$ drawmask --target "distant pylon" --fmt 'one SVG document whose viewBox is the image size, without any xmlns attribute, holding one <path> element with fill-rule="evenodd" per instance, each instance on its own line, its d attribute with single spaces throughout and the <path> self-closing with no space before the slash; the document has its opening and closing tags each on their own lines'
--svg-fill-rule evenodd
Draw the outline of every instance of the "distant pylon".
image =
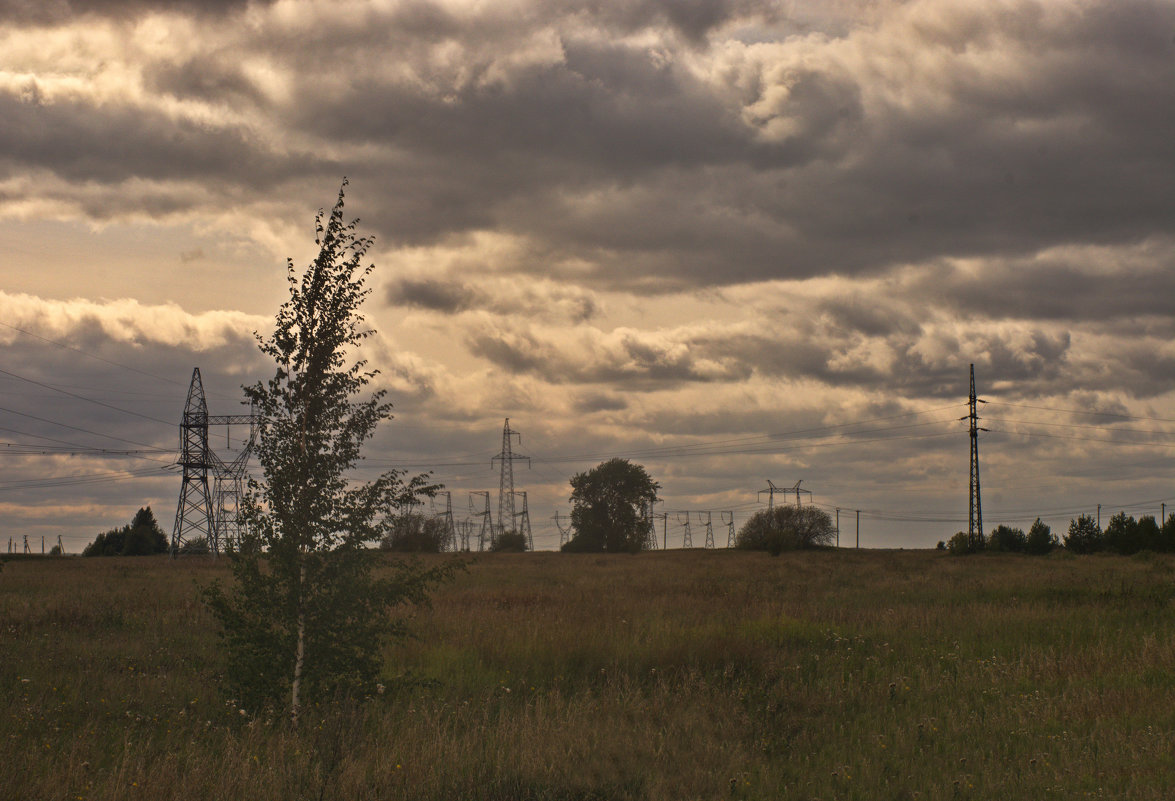
<svg viewBox="0 0 1175 801">
<path fill-rule="evenodd" d="M 699 511 L 699 522 L 703 521 L 700 515 L 705 514 L 705 543 L 704 547 L 707 549 L 715 549 L 715 543 L 712 519 L 712 512 L 707 511 L 703 513 Z"/>
<path fill-rule="evenodd" d="M 492 546 L 493 542 L 492 524 L 489 495 L 489 491 L 475 491 L 470 493 L 469 503 L 471 515 L 482 519 L 481 520 L 478 536 L 478 543 L 477 552 L 485 551 L 487 545 Z M 474 496 L 484 497 L 484 511 L 478 511 L 474 505 Z"/>
<path fill-rule="evenodd" d="M 565 529 L 562 523 L 559 512 L 557 510 L 553 518 L 560 537 L 560 548 L 570 540 L 570 525 Z"/>
<path fill-rule="evenodd" d="M 736 544 L 735 528 L 734 523 L 734 511 L 720 513 L 723 524 L 728 526 L 727 548 L 734 548 Z"/>
<path fill-rule="evenodd" d="M 435 498 L 432 499 L 434 516 L 441 519 L 444 532 L 444 541 L 442 549 L 456 551 L 460 550 L 453 516 L 451 491 L 438 491 L 436 496 L 443 496 L 445 501 L 444 509 L 439 512 L 436 511 Z"/>
<path fill-rule="evenodd" d="M 171 542 L 171 553 L 173 558 L 186 543 L 192 542 L 202 535 L 211 550 L 214 546 L 215 532 L 212 489 L 209 483 L 209 469 L 213 466 L 208 441 L 208 412 L 199 368 L 195 367 L 193 373 L 180 427 L 181 447 L 179 464 L 183 471 L 181 487 Z"/>
<path fill-rule="evenodd" d="M 962 419 L 969 421 L 970 451 L 969 511 L 968 534 L 968 541 L 972 548 L 980 547 L 984 539 L 982 516 L 980 474 L 978 448 L 978 431 L 988 431 L 978 426 L 977 404 L 987 402 L 977 398 L 974 366 L 972 362 L 970 370 L 969 414 Z"/>
<path fill-rule="evenodd" d="M 529 467 L 530 458 L 512 453 L 512 439 L 517 436 L 521 445 L 520 433 L 510 429 L 509 418 L 506 418 L 503 431 L 501 452 L 491 460 L 491 467 L 494 462 L 500 462 L 500 479 L 497 526 L 491 535 L 491 544 L 496 541 L 497 536 L 507 531 L 506 526 L 514 526 L 515 520 L 513 461 L 526 461 Z"/>
<path fill-rule="evenodd" d="M 513 530 L 525 536 L 527 544 L 527 550 L 533 551 L 534 547 L 530 521 L 527 497 L 526 491 L 517 491 L 512 494 L 521 497 L 522 503 L 522 509 L 514 514 Z"/>
<path fill-rule="evenodd" d="M 659 545 L 655 527 L 655 522 L 658 516 L 654 511 L 654 502 L 645 502 L 642 506 L 640 524 L 643 534 L 642 548 L 646 550 L 654 550 L 658 549 Z"/>
<path fill-rule="evenodd" d="M 690 523 L 690 512 L 687 511 L 682 513 L 678 513 L 678 520 L 683 523 L 684 530 L 683 533 L 683 548 L 688 549 L 692 548 L 692 535 Z M 684 513 L 684 519 L 681 517 Z"/>
</svg>

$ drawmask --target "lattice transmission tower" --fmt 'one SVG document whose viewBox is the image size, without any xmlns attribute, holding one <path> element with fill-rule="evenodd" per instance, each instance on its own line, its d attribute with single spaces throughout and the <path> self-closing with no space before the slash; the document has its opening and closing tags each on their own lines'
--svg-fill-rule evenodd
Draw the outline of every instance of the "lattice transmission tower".
<svg viewBox="0 0 1175 801">
<path fill-rule="evenodd" d="M 514 526 L 513 530 L 525 536 L 527 544 L 527 550 L 532 551 L 534 550 L 533 538 L 529 514 L 527 495 L 526 491 L 517 491 L 512 494 L 521 498 L 522 508 L 516 511 L 513 516 Z"/>
<path fill-rule="evenodd" d="M 453 513 L 451 491 L 437 491 L 436 497 L 430 499 L 433 516 L 441 520 L 443 531 L 443 541 L 442 550 L 460 551 L 461 549 L 457 534 Z M 444 506 L 438 511 L 437 498 L 444 497 Z"/>
<path fill-rule="evenodd" d="M 471 516 L 481 520 L 478 533 L 477 552 L 485 551 L 487 545 L 493 545 L 493 527 L 490 506 L 490 493 L 486 491 L 470 491 L 469 504 Z M 484 498 L 484 511 L 479 511 L 474 504 L 474 495 Z"/>
<path fill-rule="evenodd" d="M 978 446 L 978 432 L 988 430 L 978 426 L 979 417 L 977 413 L 978 403 L 987 403 L 984 400 L 977 398 L 974 366 L 972 362 L 970 369 L 969 414 L 960 420 L 969 420 L 970 454 L 968 543 L 972 548 L 981 547 L 984 539 L 982 516 L 979 461 Z"/>
<path fill-rule="evenodd" d="M 553 517 L 556 527 L 559 533 L 560 541 L 560 548 L 570 540 L 571 534 L 571 529 L 570 522 L 566 528 L 565 528 L 561 521 L 560 513 L 557 510 Z"/>
<path fill-rule="evenodd" d="M 510 530 L 515 530 L 517 516 L 516 512 L 513 467 L 514 461 L 526 461 L 530 467 L 530 458 L 512 452 L 512 446 L 515 436 L 521 446 L 521 436 L 519 432 L 510 430 L 509 418 L 506 418 L 503 430 L 501 452 L 491 460 L 491 467 L 498 462 L 500 466 L 500 484 L 498 502 L 498 515 L 497 524 L 491 536 L 491 546 L 497 541 L 497 537 Z M 524 523 L 529 531 L 529 516 Z"/>
<path fill-rule="evenodd" d="M 180 456 L 177 464 L 182 468 L 182 481 L 171 542 L 171 552 L 174 557 L 184 546 L 203 537 L 211 554 L 217 555 L 222 545 L 231 547 L 239 542 L 241 533 L 238 516 L 248 463 L 256 443 L 260 416 L 251 413 L 243 415 L 209 415 L 199 368 L 195 367 L 193 373 L 180 426 Z M 226 426 L 226 437 L 231 437 L 231 426 L 247 426 L 247 433 L 238 452 L 230 461 L 223 460 L 212 448 L 209 441 L 210 426 Z"/>
<path fill-rule="evenodd" d="M 736 538 L 734 520 L 734 511 L 720 512 L 723 524 L 728 527 L 726 548 L 734 548 L 736 545 Z"/>
</svg>

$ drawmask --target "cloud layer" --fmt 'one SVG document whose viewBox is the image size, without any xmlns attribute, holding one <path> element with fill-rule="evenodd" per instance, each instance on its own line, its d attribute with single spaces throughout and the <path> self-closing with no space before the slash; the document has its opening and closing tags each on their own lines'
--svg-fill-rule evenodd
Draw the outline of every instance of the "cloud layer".
<svg viewBox="0 0 1175 801">
<path fill-rule="evenodd" d="M 541 439 L 546 454 L 609 454 L 826 426 L 937 407 L 965 397 L 968 364 L 976 364 L 985 392 L 1014 403 L 1074 411 L 1036 423 L 1161 426 L 1172 418 L 1175 370 L 1175 238 L 1170 231 L 1175 153 L 1175 8 L 1162 0 L 833 2 L 814 7 L 753 0 L 702 2 L 469 3 L 462 0 L 60 3 L 0 2 L 0 241 L 11 255 L 2 320 L 42 337 L 157 374 L 185 374 L 196 359 L 224 378 L 263 370 L 250 341 L 280 298 L 280 261 L 307 258 L 310 220 L 349 175 L 348 205 L 377 238 L 378 285 L 367 310 L 383 336 L 373 345 L 406 432 L 396 443 L 405 463 L 446 462 L 451 454 L 493 452 L 504 416 Z M 768 474 L 820 476 L 832 501 L 881 507 L 891 494 L 861 462 L 832 447 L 807 452 L 726 454 L 658 464 L 675 482 L 678 505 L 732 499 L 735 487 Z M 1052 430 L 1077 439 L 1026 439 L 1029 423 L 1005 423 L 1005 483 L 1071 468 L 1073 451 L 1089 455 L 1122 438 L 1110 430 Z M 958 506 L 937 439 L 867 444 L 922 509 Z M 114 368 L 6 329 L 17 373 L 55 384 L 107 389 L 126 381 Z M 1162 495 L 1149 476 L 1171 448 L 1160 435 L 1152 453 L 1120 452 L 1124 499 Z M 534 493 L 547 508 L 562 503 L 567 472 L 588 465 L 554 460 Z M 1058 507 L 1088 495 L 1077 482 L 1054 489 Z M 47 231 L 67 233 L 71 257 L 58 257 Z M 493 476 L 449 476 L 463 490 Z M 1101 410 L 1157 421 L 1081 417 Z"/>
</svg>

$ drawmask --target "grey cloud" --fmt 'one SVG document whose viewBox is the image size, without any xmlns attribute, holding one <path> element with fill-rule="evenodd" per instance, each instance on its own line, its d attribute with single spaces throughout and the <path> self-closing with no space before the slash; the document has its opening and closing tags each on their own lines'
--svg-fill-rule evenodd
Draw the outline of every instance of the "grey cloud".
<svg viewBox="0 0 1175 801">
<path fill-rule="evenodd" d="M 263 0 L 0 0 L 0 17 L 11 23 L 30 25 L 59 25 L 68 24 L 85 17 L 102 17 L 114 19 L 131 19 L 151 11 L 164 11 L 219 16 L 246 9 L 249 5 Z"/>
<path fill-rule="evenodd" d="M 625 398 L 613 393 L 599 392 L 588 392 L 578 396 L 575 400 L 574 405 L 575 410 L 582 414 L 590 414 L 602 411 L 622 411 L 628 408 L 629 404 Z"/>
<path fill-rule="evenodd" d="M 451 282 L 425 279 L 419 280 L 403 279 L 387 287 L 386 298 L 388 304 L 420 308 L 452 314 L 478 305 L 480 297 L 478 293 L 467 286 Z"/>
<path fill-rule="evenodd" d="M 9 94 L 0 94 L 0 116 L 7 122 L 0 130 L 0 169 L 10 175 L 19 170 L 46 169 L 70 181 L 115 184 L 134 178 L 178 181 L 211 180 L 259 188 L 272 185 L 294 167 L 286 158 L 272 155 L 256 141 L 252 133 L 239 125 L 215 127 L 193 121 L 174 121 L 157 110 L 114 104 L 99 106 L 64 100 L 46 104 L 31 104 Z M 139 199 L 131 196 L 126 199 L 132 203 Z"/>
</svg>

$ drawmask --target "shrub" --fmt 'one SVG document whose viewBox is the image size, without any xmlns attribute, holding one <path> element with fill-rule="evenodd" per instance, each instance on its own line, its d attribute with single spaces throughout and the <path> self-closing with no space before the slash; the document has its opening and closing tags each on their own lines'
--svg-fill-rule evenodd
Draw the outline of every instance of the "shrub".
<svg viewBox="0 0 1175 801">
<path fill-rule="evenodd" d="M 528 550 L 528 544 L 526 536 L 522 532 L 514 531 L 500 533 L 494 541 L 490 548 L 490 552 L 524 552 Z"/>
<path fill-rule="evenodd" d="M 832 518 L 824 511 L 811 506 L 779 506 L 757 512 L 741 528 L 736 539 L 736 547 L 751 550 L 765 550 L 775 556 L 785 550 L 804 549 L 830 545 L 834 541 L 836 530 Z"/>
<path fill-rule="evenodd" d="M 989 550 L 1012 552 L 1023 552 L 1026 548 L 1026 536 L 1021 528 L 1013 528 L 1002 524 L 993 529 L 987 541 L 986 546 Z"/>
<path fill-rule="evenodd" d="M 951 537 L 946 546 L 949 553 L 953 555 L 966 555 L 978 552 L 983 549 L 982 539 L 978 537 L 974 538 L 970 537 L 967 532 L 959 531 Z"/>
<path fill-rule="evenodd" d="M 399 517 L 393 525 L 392 531 L 380 541 L 380 549 L 398 552 L 435 553 L 443 552 L 448 544 L 449 535 L 443 519 L 427 517 L 419 513 L 408 513 Z"/>
</svg>

